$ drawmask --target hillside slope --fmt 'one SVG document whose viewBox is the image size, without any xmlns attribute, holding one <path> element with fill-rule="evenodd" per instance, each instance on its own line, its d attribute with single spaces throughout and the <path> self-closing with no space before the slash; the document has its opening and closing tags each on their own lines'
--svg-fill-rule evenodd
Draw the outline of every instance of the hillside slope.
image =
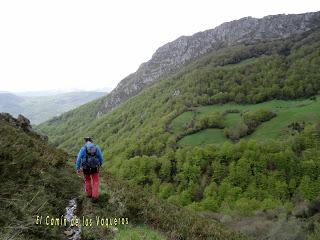
<svg viewBox="0 0 320 240">
<path fill-rule="evenodd" d="M 155 148 L 149 140 L 156 141 L 157 137 L 152 137 L 160 134 L 162 139 L 156 154 L 162 151 L 168 143 L 168 139 L 175 140 L 175 133 L 170 130 L 172 121 L 181 114 L 197 106 L 221 104 L 232 102 L 240 104 L 257 103 L 275 99 L 292 99 L 309 97 L 317 94 L 320 88 L 319 71 L 320 32 L 316 30 L 291 39 L 230 47 L 204 56 L 181 70 L 177 73 L 158 82 L 109 113 L 93 120 L 97 110 L 104 100 L 103 98 L 93 101 L 39 125 L 38 129 L 51 137 L 52 142 L 66 149 L 76 149 L 74 143 L 80 143 L 82 136 L 91 134 L 103 142 L 102 146 L 108 146 L 109 152 L 123 153 L 123 149 L 115 150 L 114 143 L 118 142 L 115 146 L 126 146 L 128 152 L 128 146 L 124 143 L 130 141 L 130 145 L 136 142 L 137 148 Z"/>
<path fill-rule="evenodd" d="M 189 37 L 182 37 L 159 48 L 150 61 L 141 65 L 137 72 L 130 75 L 119 83 L 118 85 L 109 95 L 89 104 L 82 106 L 73 112 L 67 113 L 60 118 L 69 122 L 72 128 L 77 129 L 100 117 L 105 113 L 112 109 L 152 84 L 165 78 L 171 74 L 181 71 L 186 64 L 191 64 L 198 61 L 200 66 L 205 66 L 212 60 L 212 65 L 219 66 L 227 64 L 237 63 L 242 59 L 264 55 L 270 55 L 271 51 L 266 45 L 261 49 L 252 47 L 244 56 L 240 56 L 241 47 L 248 45 L 253 45 L 262 42 L 271 42 L 276 39 L 287 39 L 283 44 L 279 44 L 279 53 L 285 55 L 291 46 L 285 46 L 289 39 L 294 39 L 296 35 L 307 32 L 320 26 L 319 16 L 318 12 L 295 15 L 284 15 L 268 16 L 262 19 L 246 18 L 226 23 L 214 29 L 201 32 Z M 197 59 L 202 58 L 202 62 Z M 236 45 L 240 45 L 237 49 Z"/>
<path fill-rule="evenodd" d="M 148 62 L 142 64 L 135 73 L 131 74 L 121 81 L 115 89 L 105 99 L 104 106 L 99 110 L 102 112 L 107 112 L 138 93 L 147 86 L 158 80 L 158 79 L 176 71 L 186 64 L 191 62 L 203 55 L 210 52 L 215 52 L 220 49 L 242 43 L 250 44 L 260 41 L 267 41 L 285 38 L 305 32 L 319 25 L 320 16 L 320 12 L 310 13 L 293 15 L 281 15 L 267 16 L 260 19 L 249 17 L 221 24 L 216 28 L 197 33 L 191 36 L 183 36 L 159 48 Z"/>
<path fill-rule="evenodd" d="M 219 105 L 203 106 L 197 107 L 180 115 L 172 121 L 171 125 L 172 129 L 179 139 L 178 143 L 182 145 L 200 146 L 211 143 L 237 142 L 240 139 L 246 139 L 263 141 L 272 139 L 275 140 L 285 139 L 299 131 L 304 127 L 305 123 L 316 123 L 320 121 L 320 100 L 316 96 L 311 99 L 299 100 L 276 100 L 268 101 L 256 104 L 234 104 L 234 103 Z M 246 117 L 250 113 L 260 113 L 270 114 L 270 118 L 266 119 L 253 129 L 248 128 L 249 123 Z M 211 116 L 217 116 L 221 116 L 221 122 L 219 127 L 209 126 L 205 124 L 205 120 Z"/>
<path fill-rule="evenodd" d="M 179 207 L 175 204 L 169 203 L 157 197 L 139 186 L 128 183 L 108 173 L 101 173 L 101 179 L 102 185 L 101 187 L 102 193 L 98 204 L 93 205 L 85 199 L 80 203 L 81 207 L 80 215 L 89 216 L 126 217 L 129 221 L 128 225 L 117 224 L 117 231 L 112 231 L 112 227 L 108 228 L 95 227 L 83 229 L 83 237 L 86 239 L 99 239 L 108 237 L 108 239 L 135 239 L 135 235 L 139 235 L 138 239 L 182 239 L 191 240 L 195 239 L 222 240 L 241 240 L 248 239 L 243 235 L 232 231 L 213 219 L 203 216 L 192 210 Z M 142 238 L 143 234 L 137 234 L 137 230 L 142 227 L 145 233 L 152 237 Z"/>
<path fill-rule="evenodd" d="M 67 167 L 67 155 L 62 151 L 51 147 L 36 134 L 31 131 L 27 121 L 22 118 L 16 119 L 12 118 L 9 114 L 0 114 L 0 130 L 2 135 L 0 141 L 1 146 L 0 153 L 0 177 L 1 181 L 0 190 L 0 231 L 1 239 L 60 239 L 63 237 L 61 229 L 44 225 L 39 227 L 35 223 L 36 215 L 51 216 L 59 216 L 64 213 L 64 208 L 70 198 L 74 197 L 79 194 L 81 184 L 74 174 L 71 167 Z"/>
<path fill-rule="evenodd" d="M 164 45 L 156 50 L 149 61 L 141 64 L 137 71 L 129 75 L 120 82 L 117 86 L 101 103 L 97 108 L 96 112 L 96 116 L 107 112 L 138 93 L 158 80 L 178 71 L 182 67 L 189 63 L 210 52 L 216 52 L 221 49 L 240 44 L 250 44 L 262 41 L 269 41 L 277 39 L 284 39 L 302 33 L 319 26 L 320 12 L 311 13 L 267 16 L 260 19 L 248 17 L 222 24 L 216 28 L 197 33 L 191 36 L 182 36 L 175 40 Z"/>
</svg>

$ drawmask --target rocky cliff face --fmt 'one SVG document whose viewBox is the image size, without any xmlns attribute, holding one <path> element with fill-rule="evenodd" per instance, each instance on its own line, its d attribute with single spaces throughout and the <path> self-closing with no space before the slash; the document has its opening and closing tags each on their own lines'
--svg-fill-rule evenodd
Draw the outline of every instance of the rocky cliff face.
<svg viewBox="0 0 320 240">
<path fill-rule="evenodd" d="M 194 60 L 200 56 L 209 52 L 215 51 L 222 48 L 241 43 L 253 43 L 262 40 L 269 40 L 286 38 L 292 35 L 302 33 L 319 26 L 320 18 L 320 12 L 286 15 L 279 15 L 267 16 L 260 19 L 248 17 L 225 23 L 213 29 L 197 33 L 191 36 L 183 36 L 159 48 L 148 62 L 142 64 L 135 73 L 131 74 L 121 81 L 118 85 L 105 99 L 105 103 L 100 112 L 98 112 L 97 116 L 109 111 L 129 98 L 137 94 L 146 86 L 158 80 L 159 78 L 176 71 L 184 65 Z"/>
</svg>

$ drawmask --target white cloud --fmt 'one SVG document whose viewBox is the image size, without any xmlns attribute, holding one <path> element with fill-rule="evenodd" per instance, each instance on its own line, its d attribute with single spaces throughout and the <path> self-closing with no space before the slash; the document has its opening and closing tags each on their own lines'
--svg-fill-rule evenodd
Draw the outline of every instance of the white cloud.
<svg viewBox="0 0 320 240">
<path fill-rule="evenodd" d="M 189 1 L 185 0 L 139 1 L 91 1 L 71 0 L 39 1 L 11 0 L 12 1 L 0 1 L 0 90 L 19 91 L 78 88 L 90 90 L 105 87 L 113 88 L 123 78 L 136 70 L 141 63 L 149 60 L 157 48 L 169 41 L 173 40 L 182 35 L 190 35 L 196 32 L 212 28 L 224 22 L 247 16 L 262 17 L 266 15 L 282 13 L 299 13 L 320 10 L 320 2 L 308 0 L 302 1 L 251 1 L 247 0 L 239 1 L 226 0 L 222 1 L 199 0 Z"/>
</svg>

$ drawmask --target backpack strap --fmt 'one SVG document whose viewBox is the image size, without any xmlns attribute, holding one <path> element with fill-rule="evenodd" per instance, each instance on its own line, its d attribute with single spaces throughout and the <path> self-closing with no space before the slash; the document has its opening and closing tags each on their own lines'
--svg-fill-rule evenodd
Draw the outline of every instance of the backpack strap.
<svg viewBox="0 0 320 240">
<path fill-rule="evenodd" d="M 83 145 L 85 152 L 85 158 L 87 162 L 88 154 L 86 144 Z"/>
</svg>

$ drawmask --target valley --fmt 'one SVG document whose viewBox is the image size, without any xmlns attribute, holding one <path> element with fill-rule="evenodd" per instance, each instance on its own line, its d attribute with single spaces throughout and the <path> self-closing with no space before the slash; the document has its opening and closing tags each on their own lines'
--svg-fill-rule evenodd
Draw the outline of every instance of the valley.
<svg viewBox="0 0 320 240">
<path fill-rule="evenodd" d="M 320 72 L 320 13 L 315 13 L 269 16 L 259 19 L 249 17 L 225 23 L 213 29 L 181 37 L 160 47 L 148 62 L 141 64 L 137 71 L 125 77 L 111 93 L 88 102 L 39 124 L 32 128 L 23 117 L 16 119 L 6 114 L 0 115 L 1 131 L 5 133 L 1 143 L 1 177 L 4 181 L 2 194 L 9 200 L 1 211 L 8 208 L 15 221 L 19 221 L 16 212 L 30 221 L 30 215 L 37 213 L 41 202 L 47 202 L 46 209 L 50 214 L 55 211 L 61 212 L 70 199 L 77 198 L 77 215 L 93 219 L 97 216 L 107 216 L 128 219 L 129 224 L 99 228 L 81 228 L 82 239 L 100 239 L 107 236 L 114 239 L 146 238 L 161 239 L 255 239 L 259 240 L 296 239 L 317 240 L 320 232 Z M 101 174 L 100 198 L 98 202 L 91 202 L 84 196 L 81 179 L 74 174 L 74 159 L 87 135 L 102 149 L 104 162 Z M 43 237 L 45 231 L 32 227 L 32 231 L 20 231 L 21 236 Z M 3 232 L 9 236 L 18 227 L 10 228 L 14 223 L 9 222 Z M 11 200 L 19 197 L 26 200 L 14 204 Z M 51 236 L 57 236 L 63 233 L 55 229 Z M 27 209 L 31 201 L 36 205 Z M 5 224 L 5 216 L 0 221 Z"/>
</svg>

